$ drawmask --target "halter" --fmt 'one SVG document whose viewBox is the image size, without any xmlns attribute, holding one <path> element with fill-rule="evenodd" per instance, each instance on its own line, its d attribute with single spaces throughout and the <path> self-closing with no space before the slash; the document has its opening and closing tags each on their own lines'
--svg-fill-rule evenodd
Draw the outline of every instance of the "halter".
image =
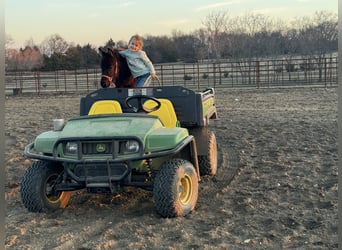
<svg viewBox="0 0 342 250">
<path fill-rule="evenodd" d="M 110 82 L 109 86 L 114 87 L 116 87 L 116 85 L 113 81 L 113 77 L 103 74 L 100 76 L 103 78 L 105 78 Z M 118 74 L 118 63 L 116 59 L 115 64 L 115 71 L 114 75 L 117 76 Z"/>
<path fill-rule="evenodd" d="M 105 74 L 101 75 L 102 78 L 106 78 L 109 82 L 112 82 L 113 79 L 114 78 L 107 75 L 103 75 Z"/>
</svg>

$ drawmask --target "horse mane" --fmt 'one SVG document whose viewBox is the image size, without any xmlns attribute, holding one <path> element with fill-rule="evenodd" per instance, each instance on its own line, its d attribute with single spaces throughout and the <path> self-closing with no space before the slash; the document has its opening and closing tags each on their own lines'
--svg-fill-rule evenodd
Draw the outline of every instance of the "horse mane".
<svg viewBox="0 0 342 250">
<path fill-rule="evenodd" d="M 112 48 L 106 48 L 100 47 L 99 50 L 101 53 L 102 58 L 101 59 L 101 63 L 102 77 L 104 76 L 102 75 L 107 75 L 109 74 L 105 71 L 114 66 L 116 72 L 112 72 L 110 76 L 117 87 L 126 87 L 128 88 L 135 87 L 135 79 L 132 75 L 128 66 L 126 59 L 119 53 L 120 49 Z"/>
</svg>

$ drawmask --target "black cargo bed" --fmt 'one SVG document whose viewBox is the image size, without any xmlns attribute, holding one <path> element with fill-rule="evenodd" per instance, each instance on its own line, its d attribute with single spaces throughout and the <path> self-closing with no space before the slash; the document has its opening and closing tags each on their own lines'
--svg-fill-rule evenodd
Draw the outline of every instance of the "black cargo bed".
<svg viewBox="0 0 342 250">
<path fill-rule="evenodd" d="M 182 127 L 187 127 L 187 128 L 207 126 L 209 119 L 215 119 L 217 116 L 215 102 L 215 93 L 213 88 L 207 89 L 201 92 L 196 92 L 181 86 L 165 86 L 161 87 L 157 87 L 137 88 L 133 89 L 127 88 L 113 88 L 99 89 L 81 98 L 80 107 L 80 115 L 82 116 L 87 115 L 93 103 L 99 100 L 115 100 L 119 101 L 124 112 L 129 112 L 130 109 L 127 106 L 125 102 L 126 98 L 133 95 L 143 95 L 152 96 L 158 98 L 164 98 L 168 99 L 173 103 L 177 117 Z"/>
</svg>

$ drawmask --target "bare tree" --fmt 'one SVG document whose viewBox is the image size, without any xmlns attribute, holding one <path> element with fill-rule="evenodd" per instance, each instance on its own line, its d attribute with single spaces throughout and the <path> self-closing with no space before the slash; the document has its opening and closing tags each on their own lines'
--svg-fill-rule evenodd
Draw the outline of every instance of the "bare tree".
<svg viewBox="0 0 342 250">
<path fill-rule="evenodd" d="M 325 11 L 321 11 L 315 13 L 312 24 L 315 31 L 313 32 L 315 33 L 314 37 L 317 43 L 316 44 L 319 55 L 320 54 L 324 56 L 327 53 L 331 52 L 332 44 L 333 43 L 337 43 L 338 39 L 338 21 L 337 14 L 332 13 Z"/>
<path fill-rule="evenodd" d="M 258 57 L 267 55 L 271 53 L 268 42 L 271 32 L 274 28 L 273 20 L 264 15 L 248 12 L 241 16 L 234 17 L 228 21 L 226 28 L 226 42 L 227 48 L 225 49 L 230 51 L 230 54 L 233 58 L 240 59 L 236 63 L 237 69 L 239 69 L 241 76 L 247 79 L 245 80 L 252 84 L 252 74 L 256 67 Z"/>
<path fill-rule="evenodd" d="M 228 20 L 228 16 L 227 12 L 221 11 L 217 12 L 212 12 L 207 16 L 206 17 L 202 23 L 204 25 L 207 32 L 208 38 L 208 51 L 212 53 L 215 59 L 220 59 L 223 51 L 224 46 L 224 42 L 219 38 L 222 38 L 222 34 L 226 33 L 226 28 Z"/>
<path fill-rule="evenodd" d="M 5 70 L 7 71 L 14 70 L 18 69 L 18 58 L 19 54 L 17 49 L 10 48 L 6 48 L 5 63 Z"/>
<path fill-rule="evenodd" d="M 316 67 L 319 71 L 319 76 L 321 80 L 327 57 L 336 51 L 338 40 L 338 23 L 337 14 L 325 11 L 321 11 L 315 13 L 313 17 L 304 17 L 297 23 L 299 32 L 299 42 L 301 49 L 302 55 L 305 55 L 311 57 L 311 60 L 315 61 Z"/>
<path fill-rule="evenodd" d="M 243 15 L 236 17 L 230 21 L 227 30 L 228 33 L 235 34 L 235 39 L 240 39 L 234 42 L 234 44 L 241 48 L 239 57 L 250 58 L 255 58 L 262 54 L 265 50 L 269 50 L 270 47 L 267 44 L 268 37 L 275 29 L 274 21 L 269 17 L 261 14 L 251 13 L 253 12 L 248 12 Z"/>
<path fill-rule="evenodd" d="M 25 44 L 24 42 L 24 47 L 33 47 L 31 48 L 36 47 L 37 47 L 37 46 L 34 41 L 32 37 L 30 39 L 26 40 Z"/>
<path fill-rule="evenodd" d="M 7 34 L 6 33 L 5 48 L 5 70 L 12 68 L 13 60 L 14 56 L 15 58 L 15 53 L 13 52 L 17 51 L 15 49 L 11 49 L 10 46 L 13 42 L 13 40 L 11 36 Z"/>
<path fill-rule="evenodd" d="M 189 63 L 197 62 L 199 57 L 199 55 L 198 51 L 200 50 L 201 46 L 201 42 L 198 38 L 197 36 L 190 34 L 186 34 L 180 31 L 173 30 L 172 34 L 172 38 L 171 40 L 173 44 L 173 49 L 176 54 L 176 59 L 180 61 L 183 61 Z"/>
<path fill-rule="evenodd" d="M 325 11 L 321 11 L 315 13 L 313 17 L 304 17 L 297 19 L 295 24 L 299 34 L 301 49 L 305 54 L 310 55 L 325 55 L 325 54 L 335 50 L 338 38 L 337 19 L 337 14 L 332 13 Z"/>
<path fill-rule="evenodd" d="M 197 52 L 197 57 L 202 61 L 209 58 L 208 41 L 208 36 L 206 30 L 203 28 L 193 32 L 193 37 L 194 35 L 197 39 L 199 43 L 199 46 Z"/>
<path fill-rule="evenodd" d="M 43 57 L 39 50 L 37 46 L 31 47 L 28 46 L 23 49 L 20 49 L 18 58 L 19 68 L 21 70 L 31 70 L 38 69 L 42 66 L 43 62 Z"/>
<path fill-rule="evenodd" d="M 53 34 L 45 39 L 41 44 L 40 48 L 41 52 L 49 57 L 54 54 L 57 54 L 64 55 L 68 49 L 70 45 L 59 35 L 57 34 Z"/>
<path fill-rule="evenodd" d="M 12 45 L 13 43 L 14 42 L 12 37 L 10 35 L 6 34 L 5 49 L 6 47 L 6 49 L 10 47 L 11 43 Z"/>
<path fill-rule="evenodd" d="M 6 70 L 32 70 L 39 69 L 43 64 L 43 57 L 39 50 L 37 46 L 32 47 L 28 46 L 27 46 L 23 49 L 7 49 L 6 56 Z"/>
</svg>

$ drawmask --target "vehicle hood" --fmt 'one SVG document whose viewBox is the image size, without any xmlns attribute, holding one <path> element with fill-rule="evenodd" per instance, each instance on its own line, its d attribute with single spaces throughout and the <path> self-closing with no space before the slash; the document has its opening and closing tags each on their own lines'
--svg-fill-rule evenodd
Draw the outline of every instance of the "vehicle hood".
<svg viewBox="0 0 342 250">
<path fill-rule="evenodd" d="M 139 138 L 144 145 L 145 150 L 150 151 L 161 151 L 173 148 L 182 140 L 189 135 L 187 129 L 177 127 L 173 128 L 165 128 L 162 124 L 158 117 L 150 115 L 128 114 L 123 115 L 101 115 L 82 117 L 69 120 L 61 131 L 48 131 L 37 136 L 34 144 L 35 150 L 39 152 L 52 153 L 54 144 L 58 140 L 71 138 L 74 140 L 78 138 L 82 139 L 91 138 L 113 138 L 118 137 L 122 138 L 126 137 L 130 138 L 133 136 Z"/>
<path fill-rule="evenodd" d="M 59 138 L 76 137 L 95 137 L 118 136 L 130 136 L 134 135 L 138 137 L 143 141 L 145 136 L 150 133 L 151 130 L 162 127 L 162 124 L 159 119 L 153 116 L 147 115 L 115 115 L 111 116 L 105 115 L 107 116 L 92 116 L 69 120 L 61 132 Z"/>
<path fill-rule="evenodd" d="M 163 127 L 162 123 L 156 116 L 135 114 L 127 114 L 125 115 L 101 115 L 87 116 L 71 119 L 67 122 L 61 131 L 53 131 L 53 130 L 44 132 L 37 136 L 35 140 L 35 149 L 40 152 L 52 153 L 52 149 L 54 144 L 58 139 L 73 138 L 107 137 L 114 137 L 137 136 L 144 144 L 146 136 L 150 134 L 154 130 Z"/>
</svg>

